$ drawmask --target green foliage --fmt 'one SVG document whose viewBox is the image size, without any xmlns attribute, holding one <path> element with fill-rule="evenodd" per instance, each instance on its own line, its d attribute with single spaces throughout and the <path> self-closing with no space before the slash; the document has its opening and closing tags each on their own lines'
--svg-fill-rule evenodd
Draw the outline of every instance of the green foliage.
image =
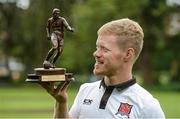
<svg viewBox="0 0 180 119">
<path fill-rule="evenodd" d="M 7 9 L 8 13 L 14 13 L 9 15 L 12 20 L 6 20 L 6 16 L 0 15 L 0 19 L 2 19 L 3 24 L 0 24 L 0 31 L 7 31 L 7 23 L 12 23 L 8 26 L 11 39 L 11 43 L 7 42 L 4 44 L 3 40 L 0 41 L 0 49 L 12 56 L 14 56 L 20 60 L 25 64 L 26 68 L 26 72 L 32 71 L 36 67 L 42 67 L 42 63 L 44 58 L 51 46 L 50 42 L 46 40 L 46 23 L 48 18 L 51 17 L 52 9 L 56 7 L 61 9 L 61 15 L 67 19 L 71 26 L 75 28 L 75 32 L 71 33 L 65 32 L 65 44 L 64 51 L 61 58 L 57 63 L 57 67 L 67 67 L 69 71 L 77 73 L 82 73 L 89 74 L 92 72 L 94 61 L 94 59 L 92 55 L 95 50 L 95 45 L 97 37 L 97 30 L 104 24 L 109 21 L 122 18 L 127 17 L 139 22 L 143 29 L 145 34 L 144 43 L 144 48 L 142 53 L 140 57 L 135 66 L 135 72 L 141 72 L 142 76 L 146 83 L 152 80 L 157 84 L 162 71 L 163 72 L 177 72 L 175 73 L 168 73 L 171 75 L 170 78 L 175 77 L 179 77 L 180 64 L 179 63 L 180 56 L 178 52 L 179 50 L 179 34 L 172 36 L 167 36 L 166 31 L 166 27 L 168 26 L 167 15 L 179 10 L 178 6 L 177 8 L 168 7 L 165 0 L 137 0 L 139 1 L 131 0 L 106 0 L 108 1 L 100 0 L 86 0 L 82 1 L 66 0 L 37 0 L 31 0 L 29 9 L 25 10 L 20 9 L 12 5 L 12 9 Z M 180 79 L 176 78 L 178 80 Z"/>
</svg>

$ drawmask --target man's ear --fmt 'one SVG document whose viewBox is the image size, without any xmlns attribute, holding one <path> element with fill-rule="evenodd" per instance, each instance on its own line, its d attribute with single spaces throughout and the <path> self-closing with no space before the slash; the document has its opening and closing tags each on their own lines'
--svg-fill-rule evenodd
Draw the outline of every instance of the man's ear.
<svg viewBox="0 0 180 119">
<path fill-rule="evenodd" d="M 128 48 L 126 51 L 124 59 L 125 62 L 127 62 L 133 59 L 134 55 L 135 52 L 133 48 Z"/>
</svg>

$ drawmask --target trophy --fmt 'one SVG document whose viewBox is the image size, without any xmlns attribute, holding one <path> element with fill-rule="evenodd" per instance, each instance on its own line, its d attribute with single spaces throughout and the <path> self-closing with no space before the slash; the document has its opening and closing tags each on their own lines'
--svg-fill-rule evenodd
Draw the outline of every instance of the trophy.
<svg viewBox="0 0 180 119">
<path fill-rule="evenodd" d="M 52 45 L 52 47 L 47 54 L 43 63 L 43 68 L 36 68 L 34 69 L 35 73 L 33 74 L 28 74 L 27 77 L 26 81 L 29 82 L 48 82 L 55 81 L 53 82 L 60 81 L 70 81 L 74 80 L 73 75 L 72 73 L 66 73 L 66 68 L 56 68 L 55 63 L 62 53 L 64 44 L 64 28 L 68 29 L 66 30 L 71 32 L 75 31 L 74 30 L 68 23 L 65 18 L 61 17 L 60 14 L 60 10 L 56 8 L 54 8 L 52 13 L 52 17 L 48 19 L 46 30 L 47 32 L 47 39 L 51 41 Z"/>
</svg>

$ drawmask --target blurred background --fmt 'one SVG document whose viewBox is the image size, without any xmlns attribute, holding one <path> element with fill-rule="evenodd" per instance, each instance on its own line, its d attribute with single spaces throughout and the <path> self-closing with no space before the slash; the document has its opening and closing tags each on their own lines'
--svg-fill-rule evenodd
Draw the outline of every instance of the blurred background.
<svg viewBox="0 0 180 119">
<path fill-rule="evenodd" d="M 76 80 L 69 87 L 69 107 L 71 107 L 75 96 L 81 84 L 85 82 L 91 82 L 97 80 L 97 79 L 92 73 L 94 62 L 95 62 L 92 54 L 95 50 L 95 44 L 97 36 L 97 31 L 104 23 L 121 18 L 129 18 L 139 22 L 143 29 L 145 34 L 144 43 L 144 48 L 134 68 L 134 73 L 136 76 L 138 81 L 142 86 L 153 94 L 160 102 L 167 118 L 175 118 L 180 117 L 180 63 L 180 0 L 99 0 L 0 0 L 0 118 L 51 118 L 53 114 L 54 99 L 43 90 L 39 85 L 25 82 L 26 76 L 29 73 L 33 73 L 33 68 L 42 67 L 42 63 L 47 53 L 51 46 L 49 42 L 46 38 L 46 27 L 47 19 L 52 16 L 52 11 L 55 7 L 61 10 L 60 14 L 65 18 L 71 26 L 75 28 L 75 33 L 65 33 L 65 44 L 64 51 L 61 58 L 57 62 L 57 67 L 66 67 L 69 72 L 73 72 Z"/>
</svg>

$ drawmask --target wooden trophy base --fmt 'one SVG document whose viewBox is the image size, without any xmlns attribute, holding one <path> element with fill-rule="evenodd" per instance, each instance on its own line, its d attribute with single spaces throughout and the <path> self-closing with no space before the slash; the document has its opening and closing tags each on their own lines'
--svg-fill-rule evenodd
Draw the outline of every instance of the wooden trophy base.
<svg viewBox="0 0 180 119">
<path fill-rule="evenodd" d="M 34 69 L 35 73 L 33 74 L 28 74 L 27 77 L 26 81 L 29 82 L 57 82 L 66 81 L 70 81 L 74 80 L 73 75 L 72 73 L 66 73 L 66 69 L 64 68 L 52 68 L 48 69 L 40 68 L 36 68 Z"/>
</svg>

